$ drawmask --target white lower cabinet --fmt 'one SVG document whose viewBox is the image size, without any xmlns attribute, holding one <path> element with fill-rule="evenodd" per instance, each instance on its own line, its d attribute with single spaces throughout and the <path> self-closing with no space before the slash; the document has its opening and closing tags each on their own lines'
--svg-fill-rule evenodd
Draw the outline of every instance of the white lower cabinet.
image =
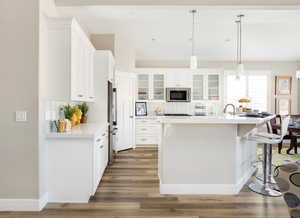
<svg viewBox="0 0 300 218">
<path fill-rule="evenodd" d="M 161 125 L 158 119 L 156 118 L 150 118 L 146 117 L 144 118 L 136 118 L 136 144 L 137 146 L 142 145 L 157 145 L 159 142 L 159 136 L 161 129 Z"/>
<path fill-rule="evenodd" d="M 108 137 L 106 133 L 104 133 L 100 136 L 96 137 L 94 145 L 94 172 L 93 176 L 94 180 L 93 187 L 93 194 L 95 193 L 103 175 L 108 162 Z"/>
<path fill-rule="evenodd" d="M 56 135 L 48 137 L 48 201 L 51 202 L 79 203 L 84 203 L 88 202 L 91 196 L 95 194 L 107 165 L 108 163 L 108 137 L 107 128 L 85 136 L 72 135 Z"/>
</svg>

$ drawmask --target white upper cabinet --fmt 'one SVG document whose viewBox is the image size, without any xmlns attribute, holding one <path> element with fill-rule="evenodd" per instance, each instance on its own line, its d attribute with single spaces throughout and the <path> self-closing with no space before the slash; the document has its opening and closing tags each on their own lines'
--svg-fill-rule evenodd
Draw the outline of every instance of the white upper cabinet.
<svg viewBox="0 0 300 218">
<path fill-rule="evenodd" d="M 163 73 L 139 73 L 137 76 L 137 100 L 144 101 L 150 101 L 148 100 L 157 101 L 164 101 L 165 99 L 165 74 Z"/>
<path fill-rule="evenodd" d="M 155 100 L 164 100 L 165 98 L 165 75 L 163 74 L 153 74 L 152 77 L 152 86 L 153 84 L 152 92 L 153 94 L 152 99 Z"/>
<path fill-rule="evenodd" d="M 95 101 L 93 80 L 94 72 L 93 62 L 95 49 L 82 29 L 75 19 L 67 18 L 49 18 L 48 23 L 49 69 L 53 75 L 53 81 L 57 79 L 58 90 L 65 92 L 60 94 L 69 97 L 63 99 L 67 101 L 76 101 L 91 102 Z"/>
<path fill-rule="evenodd" d="M 220 92 L 221 88 L 221 69 L 199 69 L 195 70 L 174 68 L 175 69 L 142 68 L 140 69 L 136 69 L 137 77 L 137 101 L 165 101 L 165 92 L 166 88 L 191 88 L 191 102 L 204 101 L 221 101 L 222 96 Z"/>
<path fill-rule="evenodd" d="M 137 99 L 140 100 L 150 100 L 150 94 L 149 96 L 150 86 L 150 75 L 148 74 L 139 74 L 137 77 L 137 92 L 138 94 Z"/>
<path fill-rule="evenodd" d="M 199 101 L 204 100 L 204 92 L 205 88 L 204 79 L 204 75 L 202 74 L 194 74 L 192 77 L 193 81 L 192 92 L 192 100 L 195 101 Z"/>
<path fill-rule="evenodd" d="M 186 88 L 191 87 L 192 83 L 191 73 L 189 71 L 185 70 L 179 70 L 177 69 L 172 71 L 172 70 L 167 72 L 166 75 L 166 87 L 169 88 L 179 87 L 180 88 Z"/>
</svg>

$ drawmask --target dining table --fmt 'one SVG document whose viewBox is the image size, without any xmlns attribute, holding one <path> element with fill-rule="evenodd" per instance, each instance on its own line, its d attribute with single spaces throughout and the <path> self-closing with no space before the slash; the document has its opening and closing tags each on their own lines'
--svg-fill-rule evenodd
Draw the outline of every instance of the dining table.
<svg viewBox="0 0 300 218">
<path fill-rule="evenodd" d="M 291 123 L 288 128 L 289 135 L 291 139 L 291 141 L 289 149 L 287 150 L 287 154 L 290 154 L 290 152 L 293 148 L 296 155 L 297 153 L 297 148 L 298 144 L 297 141 L 297 137 L 300 137 L 300 125 L 295 123 Z M 279 124 L 273 124 L 272 127 L 273 132 L 281 129 L 281 125 Z"/>
</svg>

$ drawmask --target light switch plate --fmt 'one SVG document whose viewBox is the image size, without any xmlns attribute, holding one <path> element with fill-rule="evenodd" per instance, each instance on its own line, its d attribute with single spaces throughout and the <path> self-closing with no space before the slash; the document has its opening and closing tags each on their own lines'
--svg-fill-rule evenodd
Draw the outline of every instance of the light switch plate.
<svg viewBox="0 0 300 218">
<path fill-rule="evenodd" d="M 26 122 L 27 120 L 27 111 L 16 111 L 16 122 Z"/>
</svg>

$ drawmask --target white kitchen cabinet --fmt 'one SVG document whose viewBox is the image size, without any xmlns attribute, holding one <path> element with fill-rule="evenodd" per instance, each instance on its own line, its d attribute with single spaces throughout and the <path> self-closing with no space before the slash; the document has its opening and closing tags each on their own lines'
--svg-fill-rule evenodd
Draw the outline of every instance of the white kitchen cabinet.
<svg viewBox="0 0 300 218">
<path fill-rule="evenodd" d="M 48 158 L 47 156 L 48 176 L 48 188 L 49 202 L 62 202 L 71 203 L 88 202 L 91 196 L 94 195 L 108 163 L 108 139 L 107 124 L 91 124 L 87 123 L 74 127 L 70 133 L 49 133 L 47 136 Z"/>
<path fill-rule="evenodd" d="M 220 99 L 220 74 L 216 73 L 194 73 L 192 76 L 193 81 L 192 84 L 193 84 L 192 89 L 192 101 L 219 101 Z"/>
<path fill-rule="evenodd" d="M 161 125 L 158 118 L 152 117 L 147 117 L 143 118 L 141 117 L 137 117 L 136 120 L 136 145 L 138 146 L 151 145 L 158 145 L 159 143 L 159 137 L 161 129 Z"/>
<path fill-rule="evenodd" d="M 167 72 L 166 75 L 166 87 L 169 88 L 175 87 L 184 88 L 190 88 L 192 84 L 192 80 L 190 71 L 185 70 L 181 70 L 175 69 L 177 70 Z"/>
<path fill-rule="evenodd" d="M 93 193 L 95 193 L 102 177 L 104 173 L 106 167 L 108 163 L 108 137 L 107 133 L 102 133 L 102 134 L 95 137 L 94 150 L 94 165 L 93 170 L 94 168 L 93 179 Z"/>
<path fill-rule="evenodd" d="M 165 99 L 165 74 L 163 73 L 150 73 L 152 74 L 146 73 L 139 73 L 137 76 L 137 99 L 141 101 L 164 101 Z"/>
<path fill-rule="evenodd" d="M 93 67 L 93 57 L 95 49 L 86 35 L 76 20 L 71 18 L 49 18 L 48 21 L 48 61 L 49 71 L 56 75 L 60 75 L 60 78 L 56 78 L 56 82 L 57 90 L 60 90 L 61 95 L 69 96 L 63 100 L 70 101 L 94 102 L 95 101 L 93 81 L 94 72 Z M 54 81 L 50 82 L 54 84 Z"/>
</svg>

